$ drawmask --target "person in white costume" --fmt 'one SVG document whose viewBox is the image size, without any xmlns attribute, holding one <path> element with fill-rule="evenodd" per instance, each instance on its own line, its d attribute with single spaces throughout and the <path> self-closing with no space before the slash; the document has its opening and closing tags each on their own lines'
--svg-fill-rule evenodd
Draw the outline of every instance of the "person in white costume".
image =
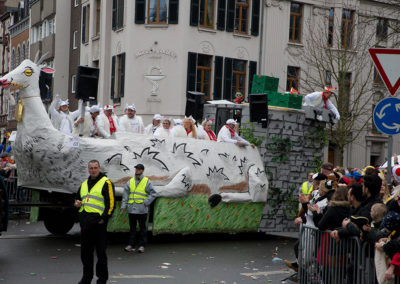
<svg viewBox="0 0 400 284">
<path fill-rule="evenodd" d="M 136 115 L 136 109 L 134 105 L 135 104 L 129 105 L 127 104 L 125 107 L 125 115 L 120 118 L 119 121 L 119 131 L 124 132 L 138 133 L 143 134 L 145 129 L 144 126 L 142 118 L 140 116 Z"/>
<path fill-rule="evenodd" d="M 100 136 L 107 139 L 111 138 L 115 138 L 115 134 L 114 133 L 118 131 L 119 126 L 118 125 L 118 121 L 117 117 L 113 114 L 113 109 L 116 107 L 112 105 L 106 105 L 104 108 L 104 112 L 97 117 L 96 116 L 96 120 L 98 131 L 99 136 Z"/>
<path fill-rule="evenodd" d="M 174 125 L 171 130 L 171 133 L 173 137 L 176 137 L 177 135 L 177 131 L 180 131 L 178 130 L 183 128 L 182 123 L 183 125 L 183 123 L 182 119 L 173 119 L 173 123 Z"/>
<path fill-rule="evenodd" d="M 334 94 L 333 90 L 337 90 L 335 89 L 337 88 L 325 87 L 323 92 L 314 92 L 309 94 L 305 96 L 305 105 L 310 106 L 317 108 L 324 108 L 329 110 L 334 114 L 336 119 L 340 121 L 340 115 L 337 109 L 332 103 L 329 98 Z"/>
<path fill-rule="evenodd" d="M 200 138 L 209 141 L 217 141 L 217 138 L 215 134 L 212 130 L 212 124 L 213 120 L 211 119 L 205 119 L 202 123 L 202 129 L 201 127 L 203 134 L 203 138 Z M 198 137 L 200 137 L 200 127 L 197 129 L 199 130 Z"/>
<path fill-rule="evenodd" d="M 161 127 L 161 123 L 162 117 L 160 114 L 155 114 L 153 118 L 152 124 L 150 124 L 146 127 L 145 132 L 145 133 L 149 135 L 153 135 L 157 128 Z"/>
<path fill-rule="evenodd" d="M 80 130 L 79 125 L 83 123 L 83 127 L 82 136 L 87 137 L 95 137 L 99 135 L 98 133 L 98 129 L 96 120 L 100 113 L 101 109 L 98 105 L 95 105 L 91 107 L 85 113 L 85 117 L 83 118 L 79 118 L 74 124 L 73 136 L 78 136 Z"/>
<path fill-rule="evenodd" d="M 165 137 L 172 137 L 173 135 L 172 131 L 171 130 L 171 119 L 165 118 L 162 121 L 162 127 L 157 128 L 155 132 L 154 131 L 154 136 Z"/>
<path fill-rule="evenodd" d="M 237 124 L 236 120 L 232 119 L 228 119 L 226 122 L 226 125 L 221 128 L 218 134 L 217 140 L 218 142 L 222 142 L 233 143 L 241 147 L 244 147 L 249 145 L 254 148 L 256 146 L 253 144 L 251 144 L 247 141 L 238 135 L 235 131 L 235 125 Z"/>
<path fill-rule="evenodd" d="M 79 109 L 73 112 L 69 112 L 69 105 L 68 98 L 65 102 L 61 100 L 58 94 L 57 94 L 51 104 L 49 108 L 49 113 L 54 127 L 64 133 L 70 135 L 72 134 L 74 121 L 79 117 L 80 111 Z"/>
<path fill-rule="evenodd" d="M 185 117 L 185 118 L 183 121 L 183 126 L 178 126 L 175 128 L 174 129 L 174 136 L 177 137 L 181 137 L 192 138 L 197 139 L 197 129 L 191 117 Z"/>
</svg>

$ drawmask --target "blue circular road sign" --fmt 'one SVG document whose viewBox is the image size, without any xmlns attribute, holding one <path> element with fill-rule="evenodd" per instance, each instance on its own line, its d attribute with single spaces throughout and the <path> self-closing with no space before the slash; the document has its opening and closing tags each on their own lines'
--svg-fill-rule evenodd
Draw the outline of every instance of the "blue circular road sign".
<svg viewBox="0 0 400 284">
<path fill-rule="evenodd" d="M 400 99 L 392 97 L 384 99 L 378 103 L 374 110 L 373 115 L 374 122 L 377 128 L 382 132 L 386 134 L 393 135 L 400 133 Z"/>
</svg>

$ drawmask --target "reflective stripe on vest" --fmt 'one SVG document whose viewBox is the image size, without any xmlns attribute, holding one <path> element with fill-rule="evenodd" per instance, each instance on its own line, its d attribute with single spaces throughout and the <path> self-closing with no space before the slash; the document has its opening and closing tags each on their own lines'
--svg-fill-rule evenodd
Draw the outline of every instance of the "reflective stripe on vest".
<svg viewBox="0 0 400 284">
<path fill-rule="evenodd" d="M 129 183 L 130 191 L 129 197 L 128 204 L 139 203 L 143 203 L 145 199 L 146 199 L 148 195 L 145 191 L 146 185 L 147 187 L 148 178 L 144 177 L 139 183 L 137 187 L 135 183 L 135 178 L 131 178 Z"/>
<path fill-rule="evenodd" d="M 108 179 L 107 177 L 102 177 L 89 191 L 88 186 L 88 180 L 82 183 L 80 191 L 81 199 L 82 201 L 82 205 L 79 212 L 85 211 L 89 213 L 97 213 L 101 216 L 104 211 L 105 207 L 104 198 L 102 194 L 102 190 L 104 185 Z"/>
<path fill-rule="evenodd" d="M 311 185 L 311 186 L 308 190 L 308 183 L 307 181 L 303 183 L 302 186 L 302 194 L 304 194 L 308 195 L 312 192 L 313 188 L 313 185 Z"/>
</svg>

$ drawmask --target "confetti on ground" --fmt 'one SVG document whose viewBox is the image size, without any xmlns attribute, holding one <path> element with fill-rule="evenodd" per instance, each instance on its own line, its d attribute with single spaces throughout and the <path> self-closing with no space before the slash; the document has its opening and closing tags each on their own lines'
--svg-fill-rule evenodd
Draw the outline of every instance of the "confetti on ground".
<svg viewBox="0 0 400 284">
<path fill-rule="evenodd" d="M 33 272 L 31 272 L 30 275 L 32 276 L 36 276 L 37 274 Z"/>
<path fill-rule="evenodd" d="M 163 263 L 163 265 L 168 266 L 172 265 L 170 264 L 172 263 Z"/>
<path fill-rule="evenodd" d="M 169 252 L 169 254 L 176 254 L 176 251 L 171 251 L 173 252 Z"/>
<path fill-rule="evenodd" d="M 167 269 L 170 267 L 163 265 L 159 266 L 156 267 L 163 269 Z"/>
<path fill-rule="evenodd" d="M 51 256 L 51 259 L 57 259 L 57 256 Z"/>
</svg>

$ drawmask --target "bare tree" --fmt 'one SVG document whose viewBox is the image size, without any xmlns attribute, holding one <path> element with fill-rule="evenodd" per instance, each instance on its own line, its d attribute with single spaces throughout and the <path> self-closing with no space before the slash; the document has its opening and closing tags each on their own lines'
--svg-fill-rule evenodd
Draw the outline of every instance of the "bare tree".
<svg viewBox="0 0 400 284">
<path fill-rule="evenodd" d="M 340 122 L 330 126 L 329 139 L 337 146 L 339 159 L 338 164 L 343 166 L 343 154 L 346 145 L 355 141 L 364 132 L 371 121 L 373 100 L 376 89 L 374 83 L 374 67 L 368 49 L 379 45 L 379 40 L 377 36 L 377 17 L 370 11 L 354 11 L 350 9 L 343 9 L 342 14 L 336 15 L 332 9 L 314 8 L 312 17 L 307 21 L 305 30 L 304 51 L 299 58 L 303 65 L 308 67 L 301 72 L 301 85 L 303 90 L 310 92 L 321 90 L 327 85 L 337 86 L 338 89 L 333 99 L 341 116 Z M 388 36 L 383 40 L 390 41 L 394 34 Z"/>
</svg>

